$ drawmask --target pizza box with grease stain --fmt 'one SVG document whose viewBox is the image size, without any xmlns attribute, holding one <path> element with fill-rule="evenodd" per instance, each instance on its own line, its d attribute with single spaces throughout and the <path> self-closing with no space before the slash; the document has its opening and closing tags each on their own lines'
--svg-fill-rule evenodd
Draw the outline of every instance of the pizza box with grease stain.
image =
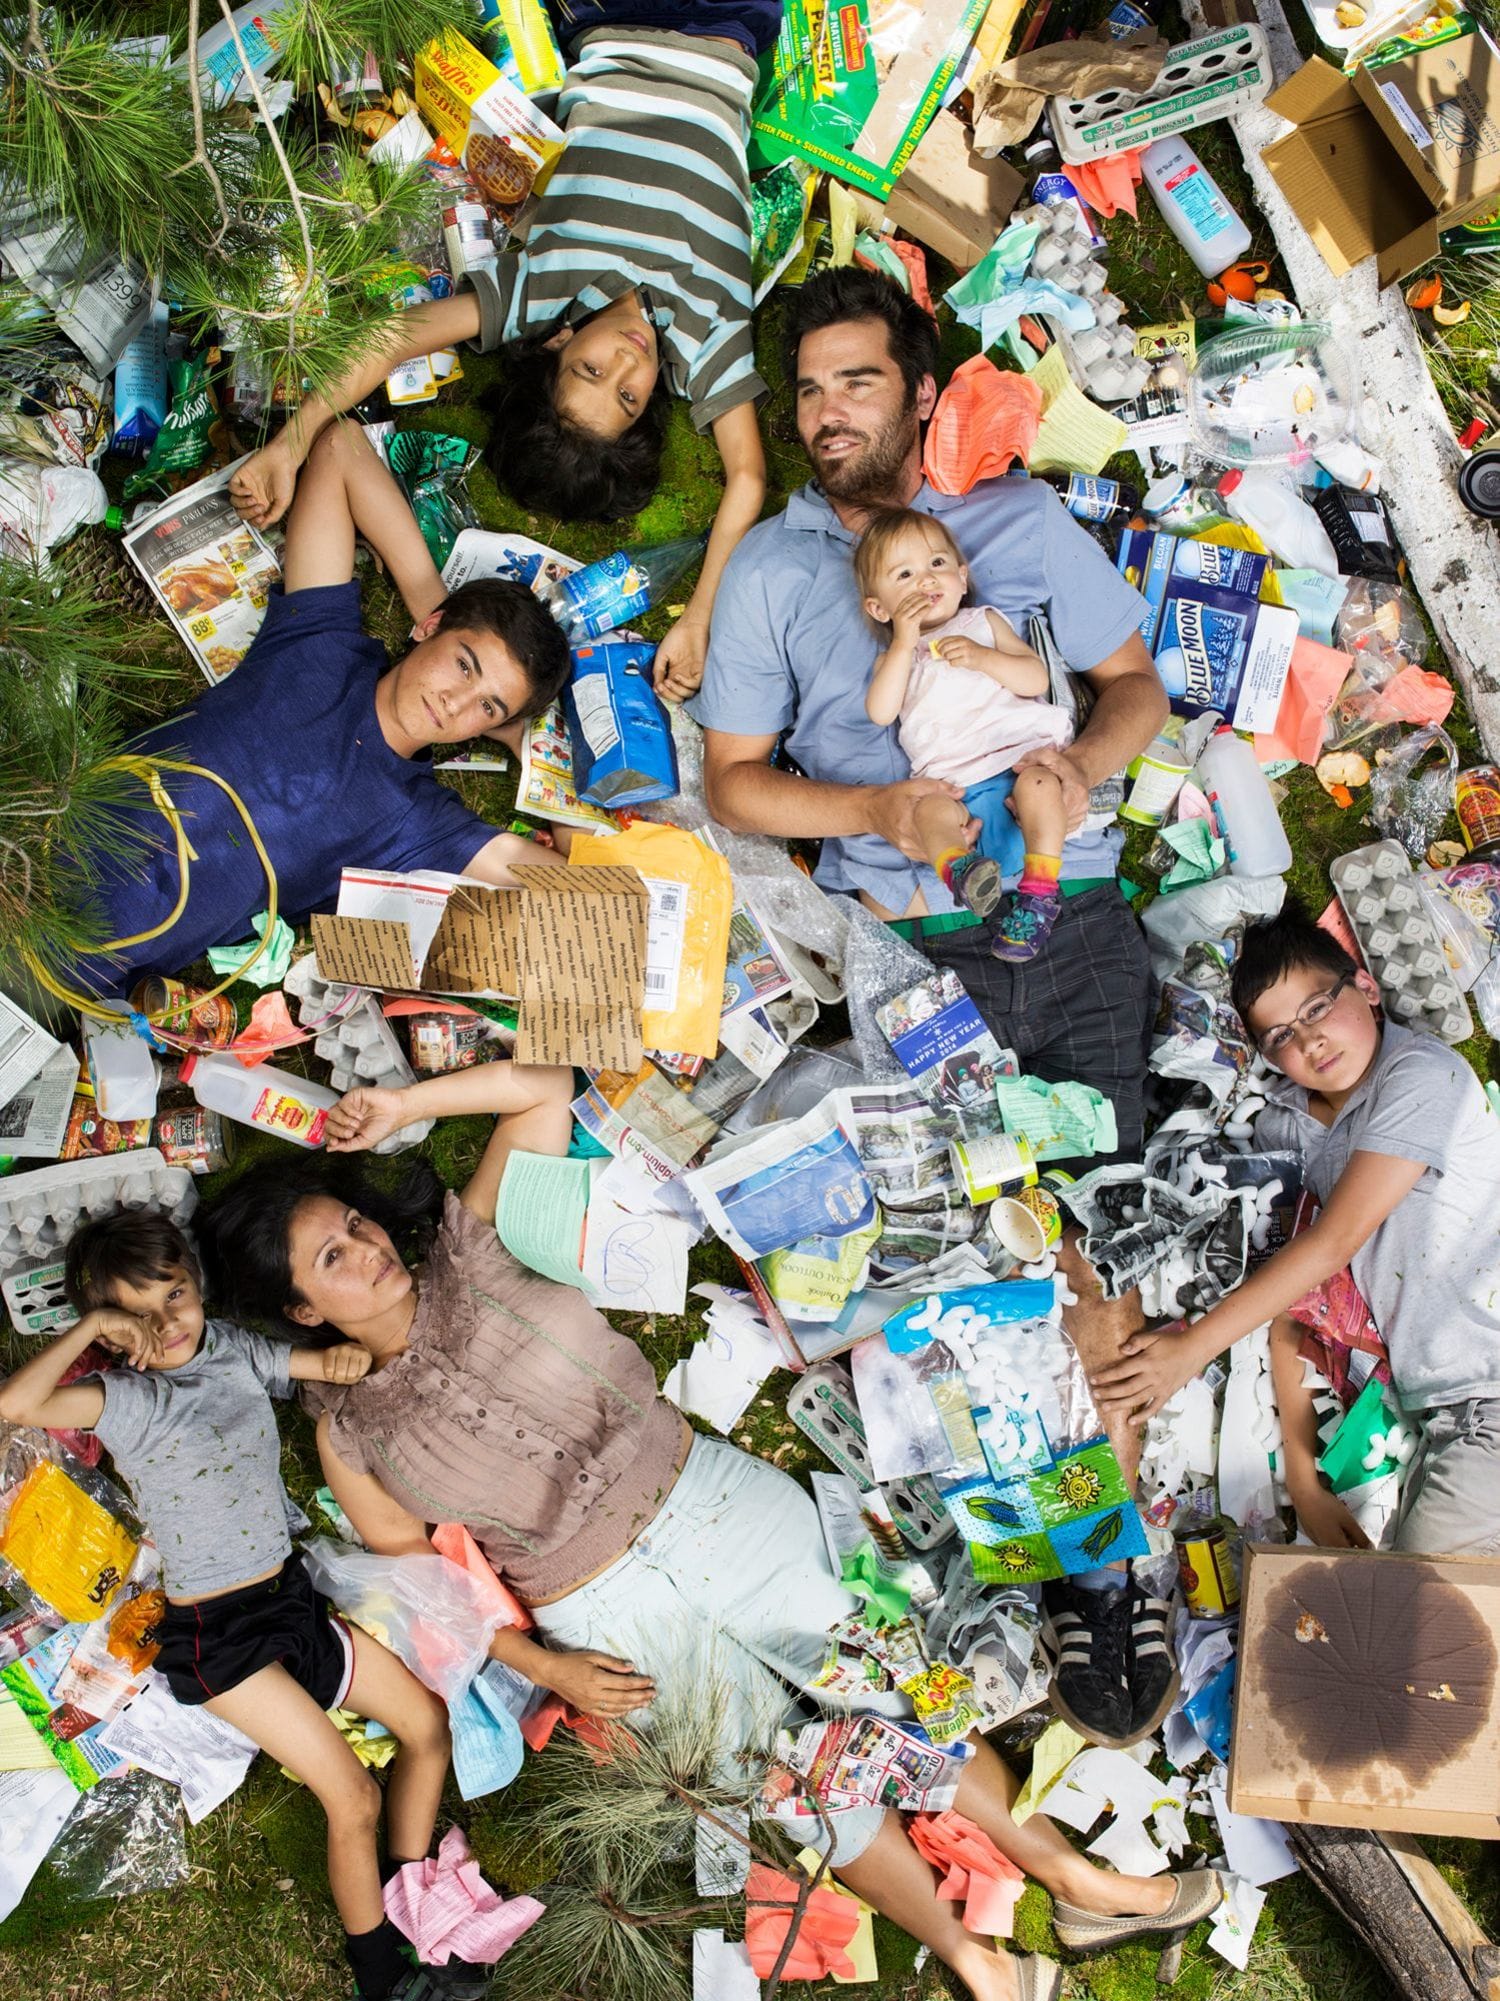
<svg viewBox="0 0 1500 2001">
<path fill-rule="evenodd" d="M 1254 1544 L 1248 1555 L 1228 1793 L 1232 1811 L 1282 1821 L 1500 1839 L 1500 1559 L 1416 1556 L 1385 1552 Z"/>
</svg>

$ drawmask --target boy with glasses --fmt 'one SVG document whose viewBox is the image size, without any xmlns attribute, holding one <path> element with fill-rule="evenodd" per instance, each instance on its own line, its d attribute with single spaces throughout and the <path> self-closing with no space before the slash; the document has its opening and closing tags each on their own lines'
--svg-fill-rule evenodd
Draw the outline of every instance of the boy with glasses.
<svg viewBox="0 0 1500 2001">
<path fill-rule="evenodd" d="M 1381 1020 L 1377 983 L 1304 913 L 1290 906 L 1279 916 L 1248 926 L 1232 975 L 1232 1000 L 1265 1058 L 1280 1073 L 1257 1131 L 1258 1144 L 1301 1152 L 1306 1181 L 1322 1207 L 1316 1221 L 1193 1325 L 1145 1332 L 1095 1382 L 1100 1402 L 1144 1420 L 1229 1344 L 1270 1321 L 1348 1264 L 1388 1349 L 1394 1392 L 1422 1434 L 1403 1494 L 1394 1542 L 1406 1551 L 1487 1553 L 1500 1549 L 1500 1217 L 1500 1129 L 1473 1069 L 1438 1038 Z M 1287 1484 L 1304 1527 L 1324 1542 L 1364 1541 L 1351 1518 L 1318 1484 L 1313 1413 L 1296 1368 L 1276 1368 L 1285 1442 Z"/>
</svg>

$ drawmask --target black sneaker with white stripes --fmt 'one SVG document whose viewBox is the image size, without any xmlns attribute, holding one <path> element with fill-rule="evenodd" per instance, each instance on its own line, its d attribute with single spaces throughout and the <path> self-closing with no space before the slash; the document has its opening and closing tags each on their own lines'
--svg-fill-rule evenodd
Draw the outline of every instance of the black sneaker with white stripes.
<svg viewBox="0 0 1500 2001">
<path fill-rule="evenodd" d="M 1153 1596 L 1132 1579 L 1128 1679 L 1130 1702 L 1129 1741 L 1135 1741 L 1156 1731 L 1174 1702 L 1181 1683 L 1169 1633 L 1170 1609 L 1166 1600 Z"/>
<path fill-rule="evenodd" d="M 1065 1580 L 1047 1585 L 1043 1601 L 1048 1618 L 1055 1667 L 1048 1693 L 1053 1709 L 1082 1735 L 1097 1744 L 1117 1747 L 1129 1742 L 1132 1707 L 1129 1674 L 1130 1623 L 1133 1593 L 1124 1578 L 1120 1589 L 1101 1591 L 1085 1590 Z"/>
</svg>

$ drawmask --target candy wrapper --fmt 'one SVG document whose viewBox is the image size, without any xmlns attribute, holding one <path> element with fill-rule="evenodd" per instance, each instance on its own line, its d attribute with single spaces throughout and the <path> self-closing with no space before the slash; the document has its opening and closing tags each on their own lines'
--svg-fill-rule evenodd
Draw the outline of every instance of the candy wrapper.
<svg viewBox="0 0 1500 2001">
<path fill-rule="evenodd" d="M 445 565 L 459 534 L 480 525 L 467 496 L 466 477 L 478 457 L 478 450 L 462 438 L 438 432 L 397 430 L 388 438 L 387 455 L 390 468 L 414 512 L 430 555 L 440 571 Z"/>
<path fill-rule="evenodd" d="M 817 179 L 816 173 L 796 160 L 786 159 L 751 184 L 751 206 L 753 304 L 758 306 L 802 249 L 807 214 Z"/>
<path fill-rule="evenodd" d="M 44 1460 L 31 1466 L 13 1497 L 0 1532 L 0 1559 L 37 1598 L 70 1620 L 91 1621 L 110 1608 L 134 1562 L 140 1544 L 129 1528 L 63 1467 Z"/>
</svg>

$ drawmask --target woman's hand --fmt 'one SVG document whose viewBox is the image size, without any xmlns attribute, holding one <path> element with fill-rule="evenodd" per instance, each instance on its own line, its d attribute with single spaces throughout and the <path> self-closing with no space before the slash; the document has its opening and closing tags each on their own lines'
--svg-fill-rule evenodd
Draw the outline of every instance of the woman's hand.
<svg viewBox="0 0 1500 2001">
<path fill-rule="evenodd" d="M 1314 1474 L 1311 1483 L 1290 1490 L 1294 1509 L 1302 1529 L 1318 1545 L 1331 1548 L 1371 1548 L 1372 1544 L 1344 1501 L 1320 1483 Z"/>
<path fill-rule="evenodd" d="M 549 1668 L 547 1685 L 576 1711 L 597 1716 L 623 1716 L 650 1703 L 656 1694 L 653 1681 L 636 1673 L 632 1664 L 597 1651 L 556 1654 L 554 1667 Z"/>
<path fill-rule="evenodd" d="M 1198 1373 L 1209 1357 L 1203 1355 L 1197 1332 L 1175 1324 L 1141 1332 L 1122 1345 L 1119 1359 L 1098 1372 L 1090 1384 L 1102 1415 L 1117 1413 L 1141 1425 L 1160 1410 L 1171 1397 Z"/>
<path fill-rule="evenodd" d="M 678 702 L 685 700 L 698 690 L 703 678 L 709 635 L 709 620 L 693 613 L 690 608 L 674 625 L 658 647 L 652 669 L 654 687 L 663 699 Z"/>
<path fill-rule="evenodd" d="M 164 1336 L 143 1318 L 120 1309 L 106 1306 L 95 1310 L 86 1317 L 90 1325 L 90 1339 L 125 1358 L 131 1367 L 142 1370 L 159 1362 L 164 1349 Z"/>
<path fill-rule="evenodd" d="M 361 1086 L 349 1092 L 329 1111 L 326 1127 L 328 1152 L 369 1150 L 406 1125 L 415 1123 L 421 1115 L 408 1107 L 406 1090 Z"/>
<path fill-rule="evenodd" d="M 250 457 L 232 476 L 229 488 L 231 498 L 241 517 L 254 527 L 262 529 L 274 524 L 286 512 L 294 495 L 301 459 L 294 449 L 286 426 L 277 437 Z"/>
</svg>

